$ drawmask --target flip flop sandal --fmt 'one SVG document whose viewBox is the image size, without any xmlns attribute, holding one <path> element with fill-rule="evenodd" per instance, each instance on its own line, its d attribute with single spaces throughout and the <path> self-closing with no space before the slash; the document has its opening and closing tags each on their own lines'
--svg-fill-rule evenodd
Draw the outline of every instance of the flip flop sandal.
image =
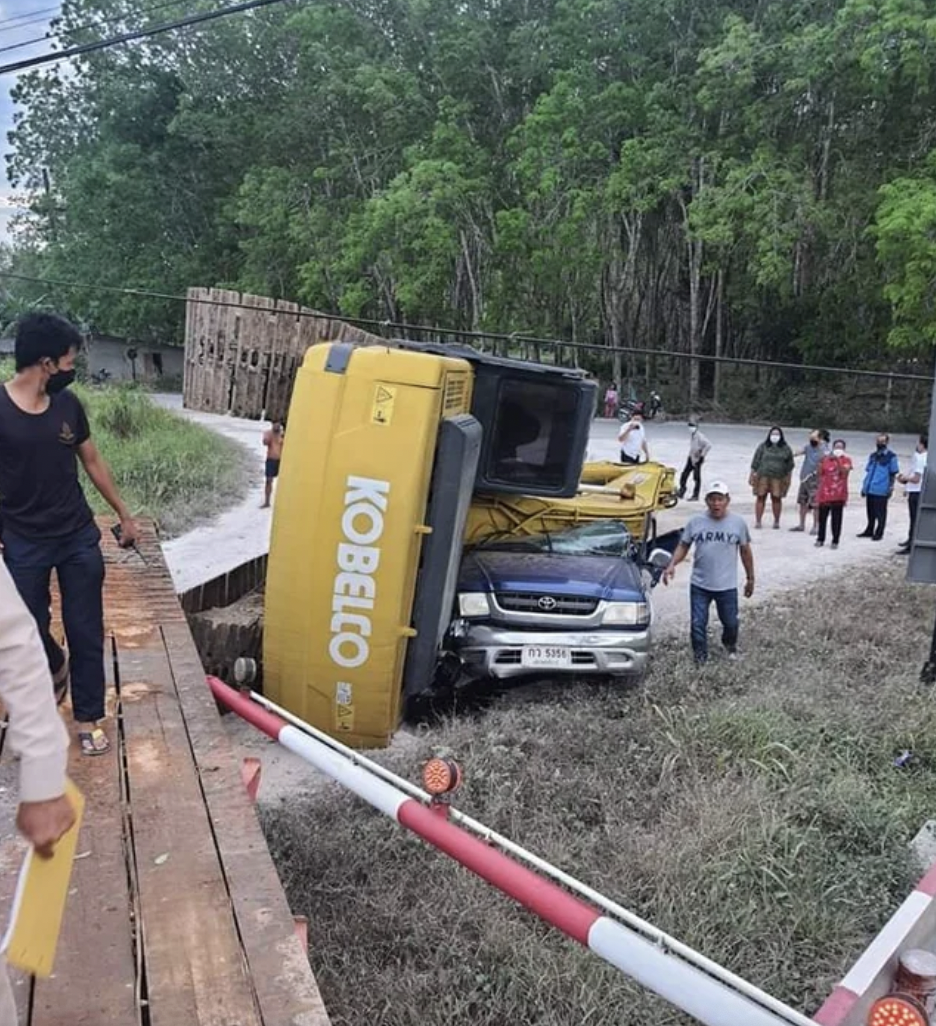
<svg viewBox="0 0 936 1026">
<path fill-rule="evenodd" d="M 62 667 L 53 679 L 55 701 L 58 707 L 65 701 L 69 690 L 70 682 L 70 666 L 67 654 Z"/>
<path fill-rule="evenodd" d="M 104 731 L 100 728 L 96 728 L 92 731 L 86 732 L 79 732 L 78 738 L 82 754 L 86 756 L 97 756 L 105 754 L 110 750 L 110 743 Z"/>
</svg>

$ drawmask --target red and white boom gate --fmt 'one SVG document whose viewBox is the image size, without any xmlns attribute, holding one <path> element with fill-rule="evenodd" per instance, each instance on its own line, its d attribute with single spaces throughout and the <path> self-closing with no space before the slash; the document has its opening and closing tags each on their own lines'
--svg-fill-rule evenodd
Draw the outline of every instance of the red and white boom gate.
<svg viewBox="0 0 936 1026">
<path fill-rule="evenodd" d="M 816 1026 L 816 1021 L 791 1008 L 542 859 L 307 724 L 256 693 L 239 691 L 210 676 L 207 681 L 217 700 L 306 761 L 581 944 L 629 976 L 707 1026 Z"/>
</svg>

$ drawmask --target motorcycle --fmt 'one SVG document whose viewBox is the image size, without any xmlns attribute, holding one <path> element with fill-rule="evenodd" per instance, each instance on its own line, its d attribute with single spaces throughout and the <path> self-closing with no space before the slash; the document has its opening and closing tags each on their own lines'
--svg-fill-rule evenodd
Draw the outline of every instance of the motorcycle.
<svg viewBox="0 0 936 1026">
<path fill-rule="evenodd" d="M 658 392 L 652 391 L 647 400 L 626 399 L 621 402 L 618 411 L 618 417 L 621 422 L 628 422 L 636 412 L 642 412 L 645 419 L 650 420 L 657 419 L 664 420 L 665 413 L 661 396 Z"/>
</svg>

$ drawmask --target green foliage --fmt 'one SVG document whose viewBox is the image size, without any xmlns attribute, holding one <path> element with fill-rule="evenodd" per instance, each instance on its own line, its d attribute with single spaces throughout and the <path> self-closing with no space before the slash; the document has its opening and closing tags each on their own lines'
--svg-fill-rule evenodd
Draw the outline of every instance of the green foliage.
<svg viewBox="0 0 936 1026">
<path fill-rule="evenodd" d="M 922 343 L 930 345 L 936 343 L 936 152 L 928 161 L 931 173 L 915 178 L 898 177 L 880 188 L 881 201 L 871 233 L 875 237 L 878 255 L 888 277 L 884 292 L 894 310 L 894 324 L 889 336 L 892 345 L 909 348 Z"/>
<path fill-rule="evenodd" d="M 73 386 L 88 410 L 93 439 L 110 466 L 117 486 L 135 514 L 156 518 L 164 535 L 175 535 L 214 512 L 241 498 L 248 473 L 243 449 L 234 442 L 158 407 L 144 392 L 133 386 L 110 386 L 98 389 Z M 88 481 L 84 482 L 85 492 L 95 512 L 109 512 L 109 508 Z"/>
<path fill-rule="evenodd" d="M 316 4 L 278 5 L 78 58 L 76 75 L 48 68 L 22 76 L 14 92 L 23 114 L 13 132 L 9 171 L 32 206 L 11 262 L 31 274 L 176 294 L 193 284 L 243 288 L 350 315 L 562 336 L 619 346 L 887 367 L 918 356 L 935 340 L 930 295 L 936 263 L 928 236 L 936 173 L 926 159 L 936 127 L 936 66 L 929 60 L 936 20 L 924 4 L 908 0 L 795 0 L 773 5 L 737 0 L 521 0 L 453 5 L 447 0 L 324 0 Z M 95 328 L 137 337 L 180 340 L 183 310 L 174 301 L 12 284 L 9 303 L 48 302 Z M 66 0 L 55 26 L 61 44 L 97 39 L 104 18 L 109 32 L 212 6 L 203 0 L 146 13 L 129 0 Z M 688 380 L 692 400 L 718 397 L 719 377 Z"/>
</svg>

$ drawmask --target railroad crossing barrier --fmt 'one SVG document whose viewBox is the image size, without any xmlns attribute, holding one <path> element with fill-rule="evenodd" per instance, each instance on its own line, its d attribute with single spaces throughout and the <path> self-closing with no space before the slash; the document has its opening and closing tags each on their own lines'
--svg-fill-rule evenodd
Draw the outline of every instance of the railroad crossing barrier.
<svg viewBox="0 0 936 1026">
<path fill-rule="evenodd" d="M 633 979 L 707 1026 L 814 1026 L 816 1022 L 774 998 L 550 864 L 375 763 L 255 693 L 236 690 L 213 676 L 206 679 L 217 701 L 430 844 L 446 854 Z"/>
</svg>

